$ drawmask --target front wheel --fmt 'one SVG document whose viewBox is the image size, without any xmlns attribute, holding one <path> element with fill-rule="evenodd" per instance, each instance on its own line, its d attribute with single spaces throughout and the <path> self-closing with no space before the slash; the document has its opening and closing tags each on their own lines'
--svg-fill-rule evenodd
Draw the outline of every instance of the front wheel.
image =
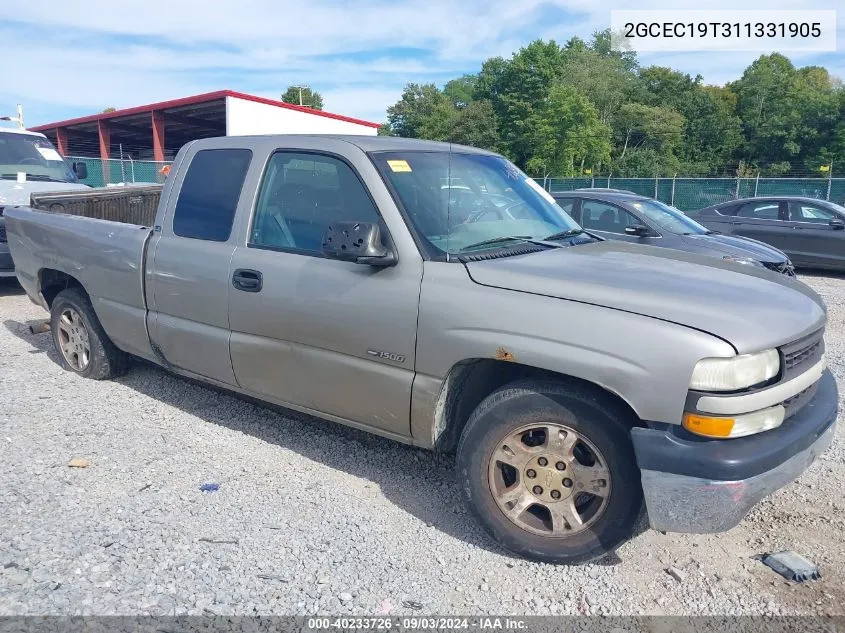
<svg viewBox="0 0 845 633">
<path fill-rule="evenodd" d="M 475 514 L 487 531 L 504 547 L 525 557 L 546 562 L 573 564 L 589 561 L 614 550 L 631 536 L 642 505 L 640 479 L 628 430 L 628 414 L 600 392 L 581 387 L 548 382 L 526 381 L 506 386 L 487 397 L 474 411 L 462 433 L 457 455 L 460 483 Z"/>
</svg>

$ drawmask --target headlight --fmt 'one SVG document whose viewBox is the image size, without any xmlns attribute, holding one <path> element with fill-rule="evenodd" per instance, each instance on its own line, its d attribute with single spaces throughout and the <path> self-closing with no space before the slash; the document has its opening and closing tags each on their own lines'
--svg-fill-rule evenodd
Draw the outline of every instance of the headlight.
<svg viewBox="0 0 845 633">
<path fill-rule="evenodd" d="M 742 437 L 758 433 L 778 427 L 784 421 L 785 411 L 783 406 L 779 405 L 771 408 L 732 417 L 716 417 L 686 412 L 683 417 L 683 427 L 694 433 L 706 437 L 719 438 L 731 438 Z"/>
<path fill-rule="evenodd" d="M 690 382 L 690 388 L 699 391 L 735 391 L 764 382 L 777 375 L 780 369 L 780 359 L 779 354 L 775 348 L 758 353 L 741 355 L 728 358 L 706 358 L 699 361 L 694 368 Z"/>
<path fill-rule="evenodd" d="M 763 267 L 763 264 L 759 261 L 750 257 L 738 257 L 727 255 L 723 257 L 723 260 L 741 264 Z"/>
</svg>

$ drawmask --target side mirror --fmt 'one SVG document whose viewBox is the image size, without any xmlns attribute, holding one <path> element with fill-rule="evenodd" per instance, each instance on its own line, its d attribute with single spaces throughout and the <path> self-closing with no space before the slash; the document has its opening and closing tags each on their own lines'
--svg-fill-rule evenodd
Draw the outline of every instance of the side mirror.
<svg viewBox="0 0 845 633">
<path fill-rule="evenodd" d="M 88 178 L 87 163 L 81 162 L 74 162 L 72 165 L 73 170 L 76 175 L 78 179 L 82 180 Z"/>
<path fill-rule="evenodd" d="M 329 258 L 336 259 L 374 266 L 391 266 L 396 264 L 396 255 L 383 245 L 381 239 L 380 228 L 377 223 L 359 222 L 333 222 L 327 229 L 324 235 L 322 245 L 322 253 Z"/>
<path fill-rule="evenodd" d="M 845 220 L 838 218 L 834 218 L 829 221 L 829 225 L 835 230 L 840 230 L 845 229 Z"/>
<path fill-rule="evenodd" d="M 626 234 L 641 237 L 645 237 L 651 235 L 651 232 L 649 228 L 643 225 L 635 225 L 631 226 L 626 226 L 624 230 Z"/>
</svg>

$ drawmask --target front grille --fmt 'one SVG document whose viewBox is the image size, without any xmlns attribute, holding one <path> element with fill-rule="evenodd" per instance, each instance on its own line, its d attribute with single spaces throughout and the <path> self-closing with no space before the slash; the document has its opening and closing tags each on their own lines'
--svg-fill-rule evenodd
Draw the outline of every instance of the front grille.
<svg viewBox="0 0 845 633">
<path fill-rule="evenodd" d="M 824 351 L 823 328 L 797 341 L 781 346 L 780 351 L 782 356 L 783 374 L 782 380 L 788 380 L 802 373 L 816 363 L 821 357 Z"/>
<path fill-rule="evenodd" d="M 789 418 L 803 407 L 812 399 L 816 392 L 818 385 L 818 380 L 817 382 L 804 389 L 804 390 L 787 399 L 781 403 L 785 410 L 785 419 Z"/>
<path fill-rule="evenodd" d="M 5 226 L 0 226 L 0 242 L 7 242 L 7 235 Z"/>
</svg>

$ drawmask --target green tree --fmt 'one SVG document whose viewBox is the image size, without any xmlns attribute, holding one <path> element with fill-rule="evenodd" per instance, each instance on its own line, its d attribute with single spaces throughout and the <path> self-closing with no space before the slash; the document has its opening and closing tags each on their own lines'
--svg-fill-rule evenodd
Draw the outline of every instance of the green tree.
<svg viewBox="0 0 845 633">
<path fill-rule="evenodd" d="M 388 124 L 391 132 L 399 137 L 420 138 L 432 140 L 449 140 L 456 110 L 446 95 L 433 84 L 422 84 L 410 83 L 405 88 L 399 101 L 387 110 Z"/>
<path fill-rule="evenodd" d="M 282 95 L 281 99 L 283 102 L 295 105 L 301 105 L 318 110 L 323 110 L 323 99 L 319 92 L 314 91 L 309 87 L 290 86 Z"/>
<path fill-rule="evenodd" d="M 451 80 L 444 86 L 443 92 L 450 100 L 455 107 L 459 109 L 467 107 L 473 100 L 477 82 L 478 84 L 478 76 L 467 74 L 459 78 Z"/>
<path fill-rule="evenodd" d="M 478 77 L 474 93 L 475 99 L 489 99 L 496 117 L 503 151 L 519 165 L 524 167 L 535 152 L 536 135 L 531 126 L 538 112 L 542 112 L 552 86 L 559 82 L 562 63 L 562 50 L 554 41 L 548 42 L 536 40 L 515 53 L 510 60 L 494 58 L 484 63 Z"/>
<path fill-rule="evenodd" d="M 533 150 L 525 165 L 529 172 L 536 175 L 573 176 L 581 174 L 586 166 L 596 168 L 610 160 L 611 140 L 610 129 L 601 122 L 594 106 L 573 88 L 559 84 L 552 87 L 547 98 L 540 108 L 535 110 L 528 122 Z"/>
<path fill-rule="evenodd" d="M 116 108 L 109 106 L 111 107 L 107 107 L 101 111 L 103 112 L 101 113 L 108 113 L 115 112 L 116 110 Z"/>
<path fill-rule="evenodd" d="M 491 102 L 487 100 L 469 101 L 466 106 L 456 111 L 449 141 L 495 151 L 498 149 L 499 137 L 495 114 Z"/>
<path fill-rule="evenodd" d="M 684 116 L 683 142 L 677 147 L 676 154 L 680 161 L 679 169 L 687 174 L 717 175 L 723 173 L 742 144 L 741 123 L 736 113 L 736 97 L 729 89 L 702 85 L 702 79 L 664 67 L 652 66 L 639 70 L 640 100 L 647 105 L 671 109 Z"/>
<path fill-rule="evenodd" d="M 642 159 L 638 158 L 636 162 L 627 154 L 632 153 L 638 156 L 648 156 L 651 163 L 658 166 L 648 175 L 656 175 L 666 173 L 673 173 L 679 164 L 675 151 L 682 141 L 685 121 L 682 115 L 672 109 L 629 102 L 621 107 L 615 121 L 615 134 L 617 147 L 621 146 L 613 170 L 621 175 L 631 173 L 630 165 L 642 165 Z"/>
<path fill-rule="evenodd" d="M 636 58 L 630 53 L 616 53 L 609 50 L 609 35 L 606 31 L 595 34 L 592 43 L 587 43 L 579 38 L 571 38 L 563 49 L 560 76 L 563 82 L 573 87 L 588 98 L 596 108 L 602 123 L 612 125 L 615 114 L 624 103 L 637 100 L 639 86 L 635 72 Z"/>
<path fill-rule="evenodd" d="M 762 55 L 747 68 L 740 79 L 729 86 L 737 95 L 737 112 L 742 121 L 745 144 L 744 158 L 750 162 L 778 165 L 779 171 L 786 162 L 794 170 L 817 161 L 821 152 L 829 152 L 834 143 L 836 125 L 839 120 L 839 103 L 835 84 L 825 69 L 816 67 L 797 69 L 783 54 Z"/>
</svg>

